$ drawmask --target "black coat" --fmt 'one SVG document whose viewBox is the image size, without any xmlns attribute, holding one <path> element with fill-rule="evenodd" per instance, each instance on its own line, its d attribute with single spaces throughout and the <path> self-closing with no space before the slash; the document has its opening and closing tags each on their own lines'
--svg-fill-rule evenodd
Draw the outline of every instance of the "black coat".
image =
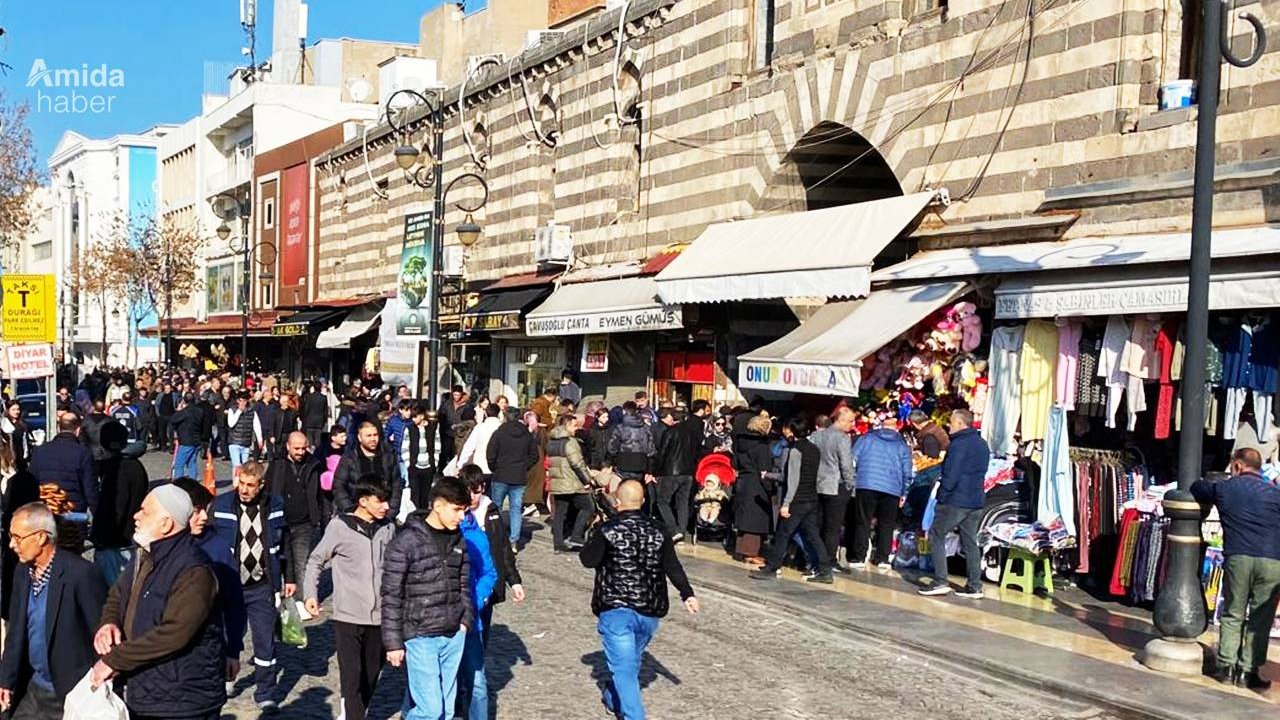
<svg viewBox="0 0 1280 720">
<path fill-rule="evenodd" d="M 204 414 L 198 405 L 188 405 L 174 414 L 170 419 L 170 424 L 180 446 L 199 446 L 201 442 L 201 434 L 204 422 Z"/>
<path fill-rule="evenodd" d="M 304 394 L 300 401 L 300 414 L 303 428 L 313 430 L 328 430 L 328 400 L 323 394 L 316 392 Z"/>
<path fill-rule="evenodd" d="M 292 523 L 296 518 L 288 517 L 296 502 L 299 508 L 305 500 L 307 515 L 306 523 L 315 524 L 326 520 L 321 514 L 319 477 L 324 469 L 320 461 L 310 454 L 305 455 L 297 474 L 302 485 L 301 489 L 304 497 L 300 499 L 292 496 L 299 489 L 293 481 L 293 472 L 292 463 L 286 455 L 282 454 L 267 465 L 265 482 L 268 494 L 282 498 L 285 504 L 286 520 Z"/>
<path fill-rule="evenodd" d="M 426 513 L 414 513 L 396 534 L 385 550 L 381 591 L 382 609 L 382 638 L 386 650 L 402 650 L 407 640 L 426 635 L 453 635 L 463 623 L 470 629 L 475 627 L 475 611 L 471 600 L 468 552 L 460 531 L 454 533 L 443 552 L 425 522 Z"/>
<path fill-rule="evenodd" d="M 343 455 L 335 471 L 332 486 L 335 506 L 340 513 L 348 513 L 354 511 L 357 499 L 353 494 L 353 487 L 371 465 L 372 472 L 382 478 L 390 493 L 390 506 L 389 517 L 396 517 L 399 513 L 401 502 L 403 483 L 400 476 L 398 459 L 378 450 L 373 458 L 364 458 L 365 462 L 361 462 L 357 455 L 363 452 L 359 446 Z"/>
<path fill-rule="evenodd" d="M 739 533 L 769 534 L 773 528 L 773 500 L 776 484 L 773 472 L 773 458 L 767 438 L 755 433 L 746 433 L 735 437 L 735 468 L 738 473 L 734 488 L 733 506 L 734 524 Z"/>
<path fill-rule="evenodd" d="M 97 508 L 98 494 L 98 485 L 91 452 L 77 441 L 74 435 L 67 433 L 59 433 L 49 442 L 36 448 L 29 469 L 40 484 L 56 484 L 66 492 L 67 499 L 74 504 L 75 511 L 84 512 Z"/>
<path fill-rule="evenodd" d="M 107 588 L 101 571 L 92 564 L 69 552 L 61 551 L 54 554 L 47 589 L 45 637 L 50 670 L 57 695 L 64 698 L 84 676 L 99 658 L 93 647 L 93 639 L 107 594 Z M 27 609 L 30 580 L 24 566 L 15 575 L 13 595 L 10 599 L 10 618 L 3 656 L 0 660 L 0 686 L 14 691 L 12 706 L 16 708 L 30 680 L 32 669 L 28 656 Z"/>
<path fill-rule="evenodd" d="M 691 476 L 695 472 L 701 447 L 701 433 L 695 438 L 688 425 L 681 423 L 664 429 L 657 442 L 653 474 L 660 477 L 681 476 Z"/>
<path fill-rule="evenodd" d="M 508 539 L 508 527 L 502 517 L 501 510 L 491 502 L 488 506 L 484 523 L 484 527 L 489 543 L 491 556 L 495 564 L 498 575 L 498 580 L 491 594 L 490 603 L 496 604 L 506 601 L 506 587 L 522 584 L 522 579 L 517 567 L 516 556 Z"/>
<path fill-rule="evenodd" d="M 525 486 L 528 481 L 528 473 L 540 459 L 539 449 L 537 439 L 523 422 L 509 421 L 500 426 L 494 433 L 487 447 L 487 460 L 492 476 L 492 481 L 512 485 Z"/>
<path fill-rule="evenodd" d="M 8 480 L 3 497 L 3 533 L 0 537 L 0 541 L 3 545 L 2 556 L 2 566 L 0 566 L 0 598 L 10 598 L 15 570 L 20 565 L 17 556 L 10 548 L 9 543 L 10 534 L 9 529 L 13 513 L 21 506 L 40 499 L 38 480 L 28 471 L 19 471 Z M 8 621 L 10 604 L 6 603 L 0 609 L 0 615 Z"/>
<path fill-rule="evenodd" d="M 96 546 L 106 548 L 127 548 L 133 545 L 134 519 L 148 491 L 148 474 L 142 463 L 135 458 L 117 455 L 102 462 L 99 467 L 101 485 L 90 536 Z"/>
<path fill-rule="evenodd" d="M 602 426 L 596 423 L 586 432 L 586 441 L 584 447 L 588 465 L 592 470 L 601 470 L 607 463 L 608 438 L 612 430 L 612 425 Z"/>
</svg>

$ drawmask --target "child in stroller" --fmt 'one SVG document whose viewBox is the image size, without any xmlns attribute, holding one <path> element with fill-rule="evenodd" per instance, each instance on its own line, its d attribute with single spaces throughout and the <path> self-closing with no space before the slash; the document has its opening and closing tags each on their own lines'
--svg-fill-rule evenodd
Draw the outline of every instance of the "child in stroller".
<svg viewBox="0 0 1280 720">
<path fill-rule="evenodd" d="M 731 458 L 725 453 L 712 453 L 703 458 L 699 463 L 695 473 L 695 480 L 700 488 L 693 499 L 696 511 L 695 530 L 695 539 L 715 542 L 724 540 L 729 533 L 729 524 L 722 519 L 722 512 L 729 499 L 729 491 L 736 479 L 736 472 L 733 467 Z"/>
</svg>

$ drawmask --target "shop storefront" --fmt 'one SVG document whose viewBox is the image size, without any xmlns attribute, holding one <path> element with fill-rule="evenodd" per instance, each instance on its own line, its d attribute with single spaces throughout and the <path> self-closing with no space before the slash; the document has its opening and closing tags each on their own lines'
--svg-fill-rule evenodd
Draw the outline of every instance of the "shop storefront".
<svg viewBox="0 0 1280 720">
<path fill-rule="evenodd" d="M 458 334 L 449 340 L 449 355 L 453 384 L 461 384 L 473 393 L 505 392 L 509 399 L 523 398 L 531 391 L 530 400 L 540 392 L 544 374 L 553 373 L 557 383 L 562 365 L 551 371 L 546 365 L 561 360 L 538 345 L 521 345 L 523 334 L 523 319 L 527 311 L 548 296 L 551 291 L 549 285 L 480 294 L 477 300 L 461 313 Z M 500 387 L 494 388 L 494 359 L 502 361 L 497 373 Z M 500 357 L 494 358 L 495 348 Z"/>
<path fill-rule="evenodd" d="M 612 279 L 563 284 L 528 315 L 525 324 L 527 336 L 537 338 L 557 338 L 564 358 L 575 361 L 585 400 L 601 400 L 610 405 L 628 401 L 638 390 L 651 390 L 658 344 L 672 342 L 684 335 L 684 322 L 681 307 L 663 304 L 658 298 L 654 279 L 650 277 L 623 277 Z M 562 365 L 551 379 L 553 384 L 559 381 L 560 372 L 570 366 Z"/>
<path fill-rule="evenodd" d="M 315 308 L 302 310 L 276 320 L 270 331 L 271 337 L 279 340 L 283 354 L 283 367 L 289 375 L 294 381 L 326 374 L 329 370 L 327 362 L 323 364 L 313 350 L 317 336 L 340 321 L 346 314 L 345 309 L 327 308 Z"/>
</svg>

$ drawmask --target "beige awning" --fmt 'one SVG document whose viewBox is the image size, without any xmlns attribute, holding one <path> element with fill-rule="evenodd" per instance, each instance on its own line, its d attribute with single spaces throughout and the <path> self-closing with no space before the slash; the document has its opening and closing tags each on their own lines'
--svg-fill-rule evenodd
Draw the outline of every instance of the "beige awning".
<svg viewBox="0 0 1280 720">
<path fill-rule="evenodd" d="M 803 325 L 775 342 L 739 357 L 739 387 L 746 388 L 834 395 L 856 395 L 859 390 L 862 360 L 906 332 L 944 306 L 956 300 L 972 288 L 967 281 L 953 281 L 932 284 L 877 288 L 867 299 L 832 303 L 821 308 Z"/>
<path fill-rule="evenodd" d="M 848 298 L 865 296 L 869 293 L 871 269 L 874 258 L 921 214 L 935 197 L 934 191 L 804 212 L 769 216 L 711 225 L 656 278 L 659 296 L 668 304 L 717 302 L 794 297 Z"/>
<path fill-rule="evenodd" d="M 595 334 L 680 329 L 684 326 L 681 310 L 678 306 L 664 305 L 658 298 L 653 277 L 631 277 L 561 285 L 542 303 L 527 314 L 525 322 L 526 334 L 531 337 Z"/>
<path fill-rule="evenodd" d="M 377 310 L 362 308 L 354 312 L 339 325 L 324 331 L 318 335 L 315 345 L 316 349 L 348 349 L 352 340 L 368 332 L 379 322 L 380 316 Z"/>
</svg>

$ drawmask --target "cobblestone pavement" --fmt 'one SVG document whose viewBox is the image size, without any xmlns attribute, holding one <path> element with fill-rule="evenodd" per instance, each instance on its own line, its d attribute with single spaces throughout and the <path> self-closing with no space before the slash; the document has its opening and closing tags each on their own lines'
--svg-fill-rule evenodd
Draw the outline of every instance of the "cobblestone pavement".
<svg viewBox="0 0 1280 720">
<path fill-rule="evenodd" d="M 711 720 L 753 718 L 893 718 L 897 720 L 979 718 L 993 720 L 1113 718 L 1097 709 L 1048 697 L 868 639 L 782 615 L 717 593 L 702 592 L 703 612 L 694 618 L 677 607 L 667 618 L 645 657 L 642 673 L 646 704 L 652 719 L 695 717 Z M 597 683 L 606 670 L 589 607 L 591 575 L 573 556 L 552 554 L 546 542 L 533 541 L 519 557 L 529 596 L 524 604 L 505 603 L 497 610 L 488 660 L 488 674 L 496 718 L 558 717 L 568 720 L 604 720 Z M 329 623 L 323 618 L 308 625 L 309 646 L 304 650 L 286 648 L 280 651 L 281 718 L 334 718 L 338 700 L 336 660 Z M 385 670 L 369 716 L 379 719 L 396 716 L 405 687 L 403 671 Z M 223 717 L 256 718 L 250 667 L 244 667 Z"/>
</svg>

